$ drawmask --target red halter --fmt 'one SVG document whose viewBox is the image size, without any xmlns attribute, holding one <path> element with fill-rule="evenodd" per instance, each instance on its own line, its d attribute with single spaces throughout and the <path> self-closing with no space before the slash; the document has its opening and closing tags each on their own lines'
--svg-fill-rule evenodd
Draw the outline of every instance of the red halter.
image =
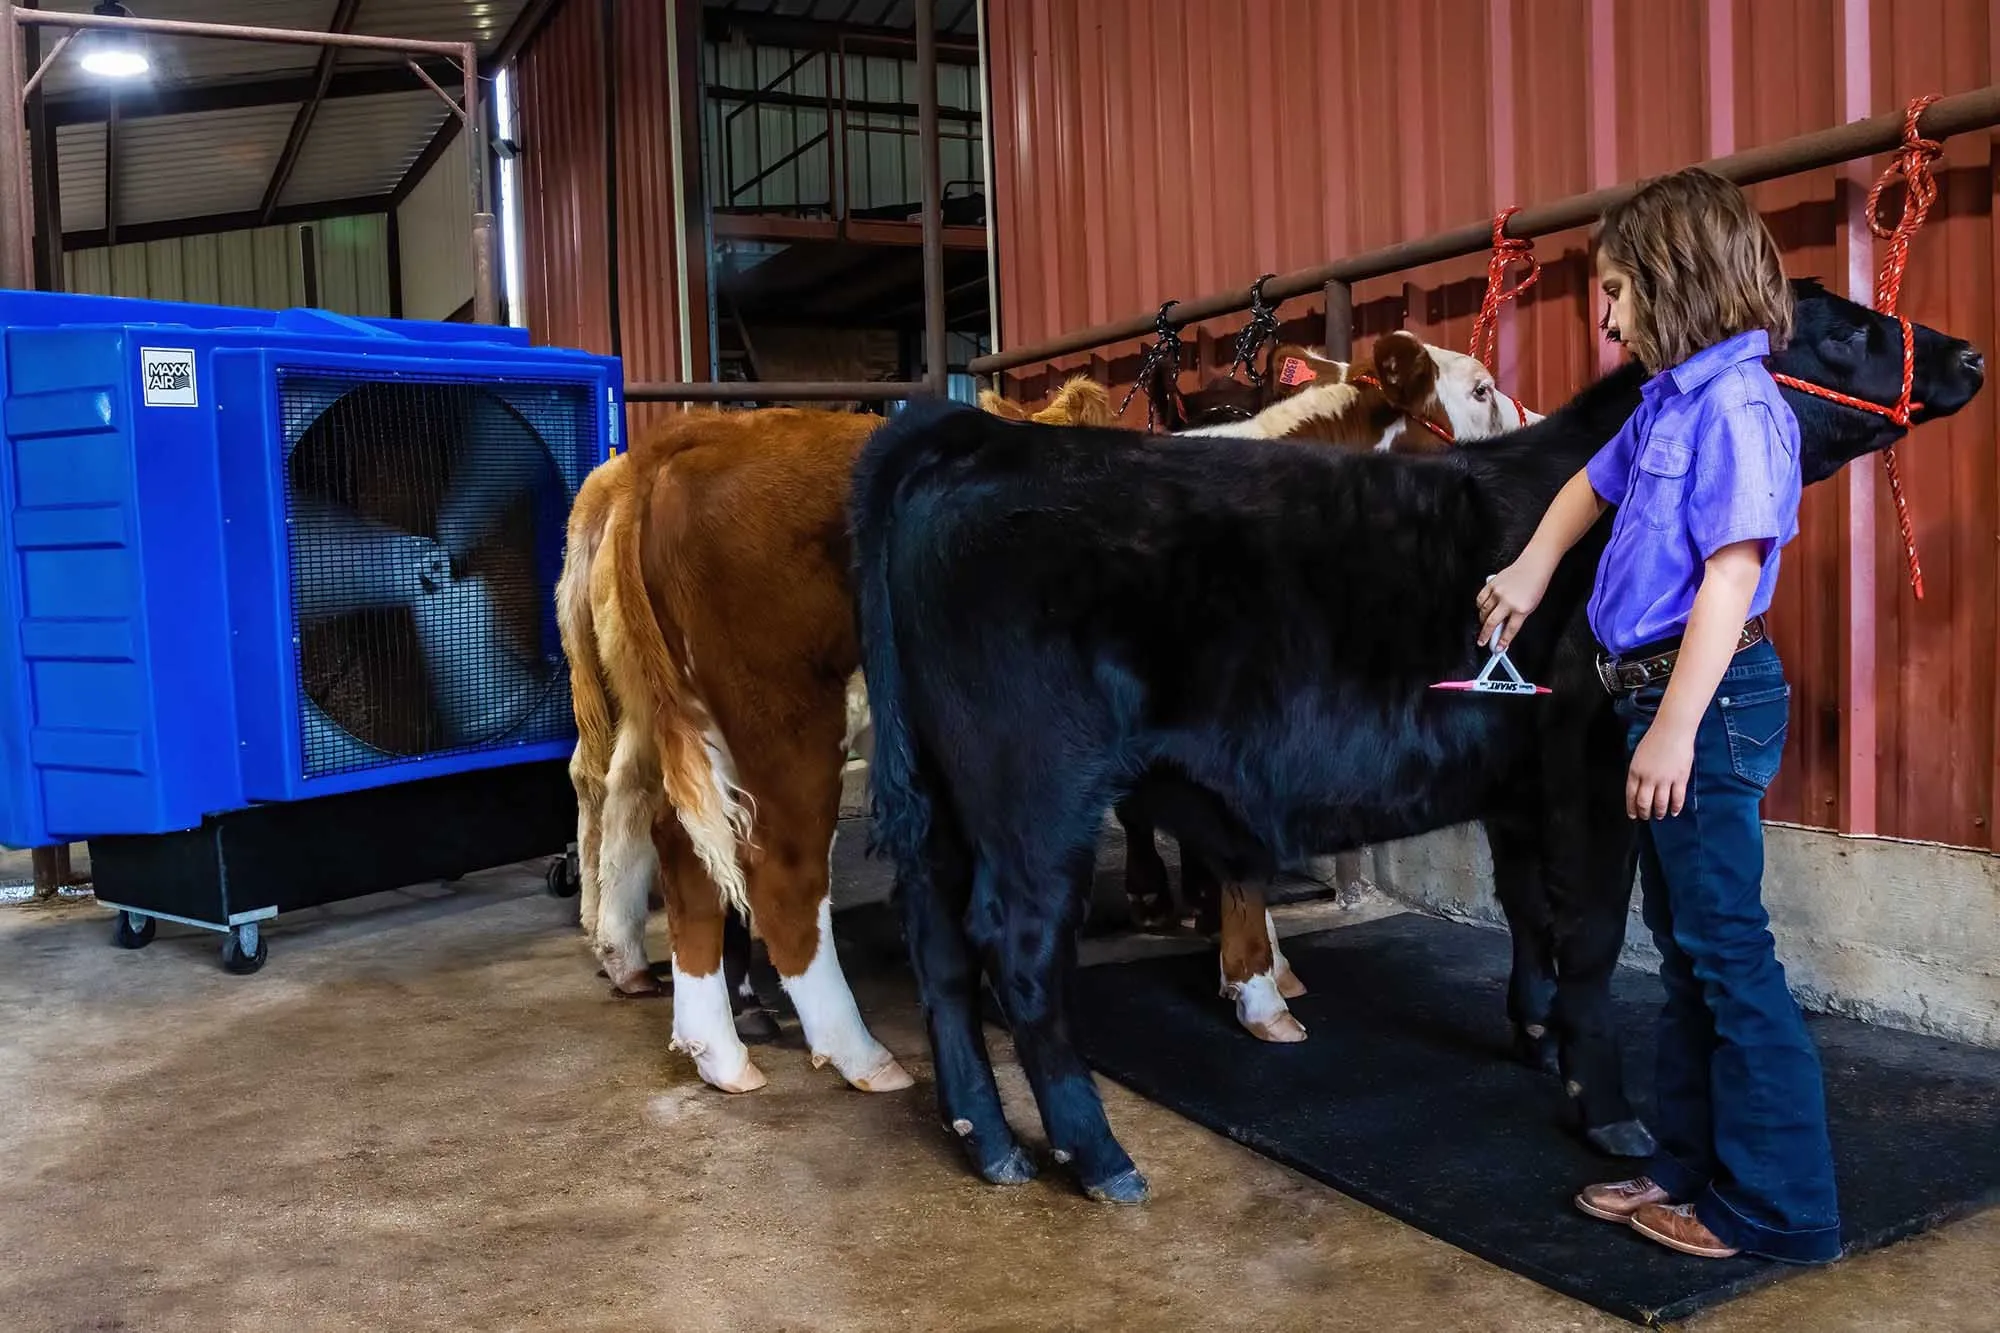
<svg viewBox="0 0 2000 1333">
<path fill-rule="evenodd" d="M 1442 425 L 1423 416 L 1410 414 L 1416 421 L 1447 445 L 1456 445 L 1455 436 L 1448 425 Z M 1527 410 L 1518 398 L 1499 389 L 1496 384 L 1495 389 L 1516 408 L 1519 427 L 1527 424 Z M 1379 379 L 1365 373 L 1348 377 L 1347 383 L 1382 389 Z"/>
<path fill-rule="evenodd" d="M 1455 437 L 1448 425 L 1442 425 L 1416 413 L 1410 413 L 1409 416 L 1447 445 L 1455 445 Z M 1349 376 L 1347 383 L 1374 388 L 1387 394 L 1376 377 L 1365 373 Z"/>
<path fill-rule="evenodd" d="M 1790 376 L 1773 374 L 1773 380 L 1792 388 L 1845 406 L 1884 416 L 1899 427 L 1908 428 L 1913 411 L 1921 406 L 1912 402 L 1914 367 L 1914 332 L 1912 324 L 1897 311 L 1911 238 L 1923 224 L 1938 192 L 1930 164 L 1943 155 L 1941 143 L 1920 136 L 1917 122 L 1936 96 L 1914 98 L 1906 107 L 1903 145 L 1870 192 L 1866 209 L 1872 233 L 1889 241 L 1875 290 L 1876 309 L 1897 319 L 1902 332 L 1903 356 L 1901 391 L 1893 407 L 1859 399 Z M 1915 598 L 1921 600 L 1925 592 L 1912 521 L 1900 479 L 1893 447 L 1883 454 Z M 1899 176 L 1904 180 L 1905 196 L 1902 213 L 1893 227 L 1884 227 L 1879 214 L 1880 199 L 1887 186 Z"/>
</svg>

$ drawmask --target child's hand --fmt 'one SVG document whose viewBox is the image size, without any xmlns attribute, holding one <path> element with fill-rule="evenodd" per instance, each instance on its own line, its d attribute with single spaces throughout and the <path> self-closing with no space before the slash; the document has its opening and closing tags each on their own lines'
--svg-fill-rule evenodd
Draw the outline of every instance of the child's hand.
<svg viewBox="0 0 2000 1333">
<path fill-rule="evenodd" d="M 1477 607 L 1483 620 L 1477 643 L 1485 647 L 1491 639 L 1501 651 L 1507 649 L 1527 617 L 1539 604 L 1547 589 L 1551 574 L 1535 562 L 1524 558 L 1509 566 L 1499 574 L 1490 578 L 1477 596 Z"/>
<path fill-rule="evenodd" d="M 1663 727 L 1656 721 L 1644 735 L 1635 751 L 1629 768 L 1626 795 L 1627 814 L 1630 819 L 1656 819 L 1679 815 L 1683 809 L 1693 761 L 1694 739 L 1692 734 L 1684 735 L 1672 727 Z"/>
</svg>

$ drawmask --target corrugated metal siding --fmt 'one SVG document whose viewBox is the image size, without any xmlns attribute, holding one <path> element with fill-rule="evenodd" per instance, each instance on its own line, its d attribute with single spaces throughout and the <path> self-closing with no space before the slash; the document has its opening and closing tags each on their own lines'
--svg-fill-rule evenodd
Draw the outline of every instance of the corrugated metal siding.
<svg viewBox="0 0 2000 1333">
<path fill-rule="evenodd" d="M 610 345 L 604 213 L 605 190 L 598 6 L 585 0 L 570 0 L 554 15 L 518 62 L 518 116 L 522 146 L 523 272 L 530 330 L 539 342 L 607 353 Z"/>
<path fill-rule="evenodd" d="M 1020 345 L 1182 297 L 1465 223 L 1508 203 L 1534 202 L 1614 183 L 1842 121 L 1848 103 L 1868 113 L 1895 110 L 1916 93 L 1961 91 L 1995 81 L 1996 2 L 1980 0 L 1408 0 L 1390 7 L 1284 0 L 989 0 L 1002 347 Z M 1868 484 L 1838 478 L 1807 493 L 1798 542 L 1788 550 L 1775 621 L 1797 694 L 1785 770 L 1765 806 L 1770 818 L 1965 845 L 1995 847 L 2000 539 L 2000 476 L 1991 390 L 1952 422 L 1925 428 L 1901 453 L 1926 568 L 1927 600 L 1909 594 L 1885 484 L 1872 486 L 1874 602 L 1854 614 L 1877 632 L 1877 789 L 1864 809 L 1866 783 L 1842 778 L 1847 734 L 1858 723 L 1845 691 L 1851 574 L 1849 493 Z M 1915 249 L 1902 301 L 1907 314 L 1993 349 L 1996 322 L 1993 137 L 1982 133 L 1950 142 L 1943 199 Z M 1504 321 L 1501 380 L 1538 406 L 1559 404 L 1602 364 L 1582 234 L 1539 241 L 1545 278 Z M 1853 256 L 1866 286 L 1874 252 L 1846 224 L 1858 191 L 1825 171 L 1758 187 L 1755 196 L 1786 247 L 1789 267 L 1844 288 Z M 1474 259 L 1366 284 L 1354 294 L 1362 338 L 1404 324 L 1449 345 L 1465 347 L 1482 287 L 1484 262 Z M 1069 362 L 1122 386 L 1136 363 L 1130 346 Z M 1205 367 L 1220 367 L 1239 319 L 1216 322 L 1199 338 Z M 1289 334 L 1319 336 L 1318 303 L 1286 307 Z M 1848 88 L 1847 51 L 1856 50 L 1866 87 Z M 1021 378 L 1022 394 L 1039 397 L 1054 376 Z M 1856 169 L 1863 191 L 1880 161 Z"/>
<path fill-rule="evenodd" d="M 386 213 L 325 220 L 313 224 L 318 265 L 318 297 L 321 308 L 358 316 L 385 317 L 391 314 Z"/>
<path fill-rule="evenodd" d="M 598 4 L 573 0 L 560 10 L 523 56 L 518 65 L 524 211 L 523 259 L 529 326 L 537 341 L 608 353 L 611 344 L 607 290 L 603 116 Z M 619 267 L 623 362 L 629 380 L 680 379 L 677 279 L 680 231 L 674 209 L 667 4 L 618 6 Z M 692 130 L 683 139 L 695 151 Z"/>
<path fill-rule="evenodd" d="M 299 237 L 301 226 L 278 226 L 82 250 L 64 254 L 65 290 L 82 293 L 275 309 L 299 306 L 307 302 Z M 321 307 L 354 316 L 388 316 L 386 218 L 377 216 L 315 222 Z"/>
<path fill-rule="evenodd" d="M 410 318 L 445 319 L 473 299 L 471 256 L 471 219 L 467 161 L 463 152 L 447 152 L 423 178 L 397 212 L 404 314 Z"/>
<path fill-rule="evenodd" d="M 116 131 L 118 220 L 121 225 L 200 214 L 239 212 L 257 207 L 281 153 L 295 113 L 292 106 L 264 106 L 200 115 L 172 115 L 121 120 Z M 65 126 L 58 133 L 59 187 L 65 230 L 93 230 L 104 226 L 105 151 L 106 129 L 102 123 Z"/>
<path fill-rule="evenodd" d="M 320 107 L 280 202 L 291 204 L 372 197 L 393 192 L 450 113 L 435 94 L 422 90 L 398 95 L 327 100 Z M 465 157 L 462 143 L 447 156 Z"/>
<path fill-rule="evenodd" d="M 298 109 L 297 103 L 196 114 L 153 116 L 142 113 L 185 84 L 307 74 L 320 56 L 318 47 L 176 37 L 148 41 L 155 74 L 123 91 L 119 141 L 119 224 L 237 212 L 258 207 Z M 382 195 L 394 188 L 449 113 L 434 95 L 421 89 L 392 95 L 330 98 L 322 104 L 281 203 L 292 205 Z M 515 21 L 526 0 L 367 0 L 358 14 L 353 32 L 449 41 L 474 40 L 490 50 Z M 103 226 L 104 130 L 101 123 L 66 125 L 58 134 L 64 229 L 93 231 Z M 251 24 L 305 30 L 324 29 L 335 13 L 338 0 L 165 0 L 140 7 L 145 17 Z M 102 95 L 105 85 L 82 74 L 68 55 L 46 78 L 51 93 Z M 342 50 L 337 69 L 403 62 L 397 53 Z M 92 0 L 64 0 L 44 7 L 87 11 Z M 44 35 L 44 52 L 55 38 Z"/>
</svg>

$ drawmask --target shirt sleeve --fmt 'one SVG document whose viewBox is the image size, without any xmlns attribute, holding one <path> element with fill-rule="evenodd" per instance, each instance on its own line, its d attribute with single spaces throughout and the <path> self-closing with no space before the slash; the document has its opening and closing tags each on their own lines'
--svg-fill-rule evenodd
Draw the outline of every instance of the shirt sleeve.
<svg viewBox="0 0 2000 1333">
<path fill-rule="evenodd" d="M 1782 483 L 1796 463 L 1783 435 L 1767 405 L 1753 401 L 1713 414 L 1697 445 L 1686 512 L 1688 532 L 1704 562 L 1722 547 L 1751 539 L 1776 544 L 1788 537 L 1787 515 L 1782 512 L 1788 488 Z"/>
<path fill-rule="evenodd" d="M 1585 469 L 1590 484 L 1598 496 L 1609 506 L 1623 505 L 1630 488 L 1636 433 L 1629 422 L 1589 460 Z"/>
</svg>

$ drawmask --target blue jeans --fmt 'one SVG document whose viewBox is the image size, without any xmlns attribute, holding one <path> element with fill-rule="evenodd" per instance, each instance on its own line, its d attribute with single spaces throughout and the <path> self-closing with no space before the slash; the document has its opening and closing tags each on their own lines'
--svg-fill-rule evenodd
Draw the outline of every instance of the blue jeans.
<svg viewBox="0 0 2000 1333">
<path fill-rule="evenodd" d="M 1775 952 L 1761 895 L 1763 852 L 1760 800 L 1778 768 L 1788 725 L 1790 691 L 1782 664 L 1768 641 L 1737 653 L 1699 724 L 1683 813 L 1642 824 L 1640 871 L 1644 918 L 1662 955 L 1661 976 L 1666 994 L 1658 1025 L 1655 1128 L 1660 1146 L 1647 1174 L 1677 1202 L 1693 1202 L 1696 1216 L 1724 1242 L 1747 1252 L 1801 1264 L 1828 1261 L 1840 1254 L 1839 1218 L 1819 1059 Z M 1661 683 L 1620 698 L 1618 706 L 1633 751 L 1651 724 L 1666 690 Z"/>
</svg>

